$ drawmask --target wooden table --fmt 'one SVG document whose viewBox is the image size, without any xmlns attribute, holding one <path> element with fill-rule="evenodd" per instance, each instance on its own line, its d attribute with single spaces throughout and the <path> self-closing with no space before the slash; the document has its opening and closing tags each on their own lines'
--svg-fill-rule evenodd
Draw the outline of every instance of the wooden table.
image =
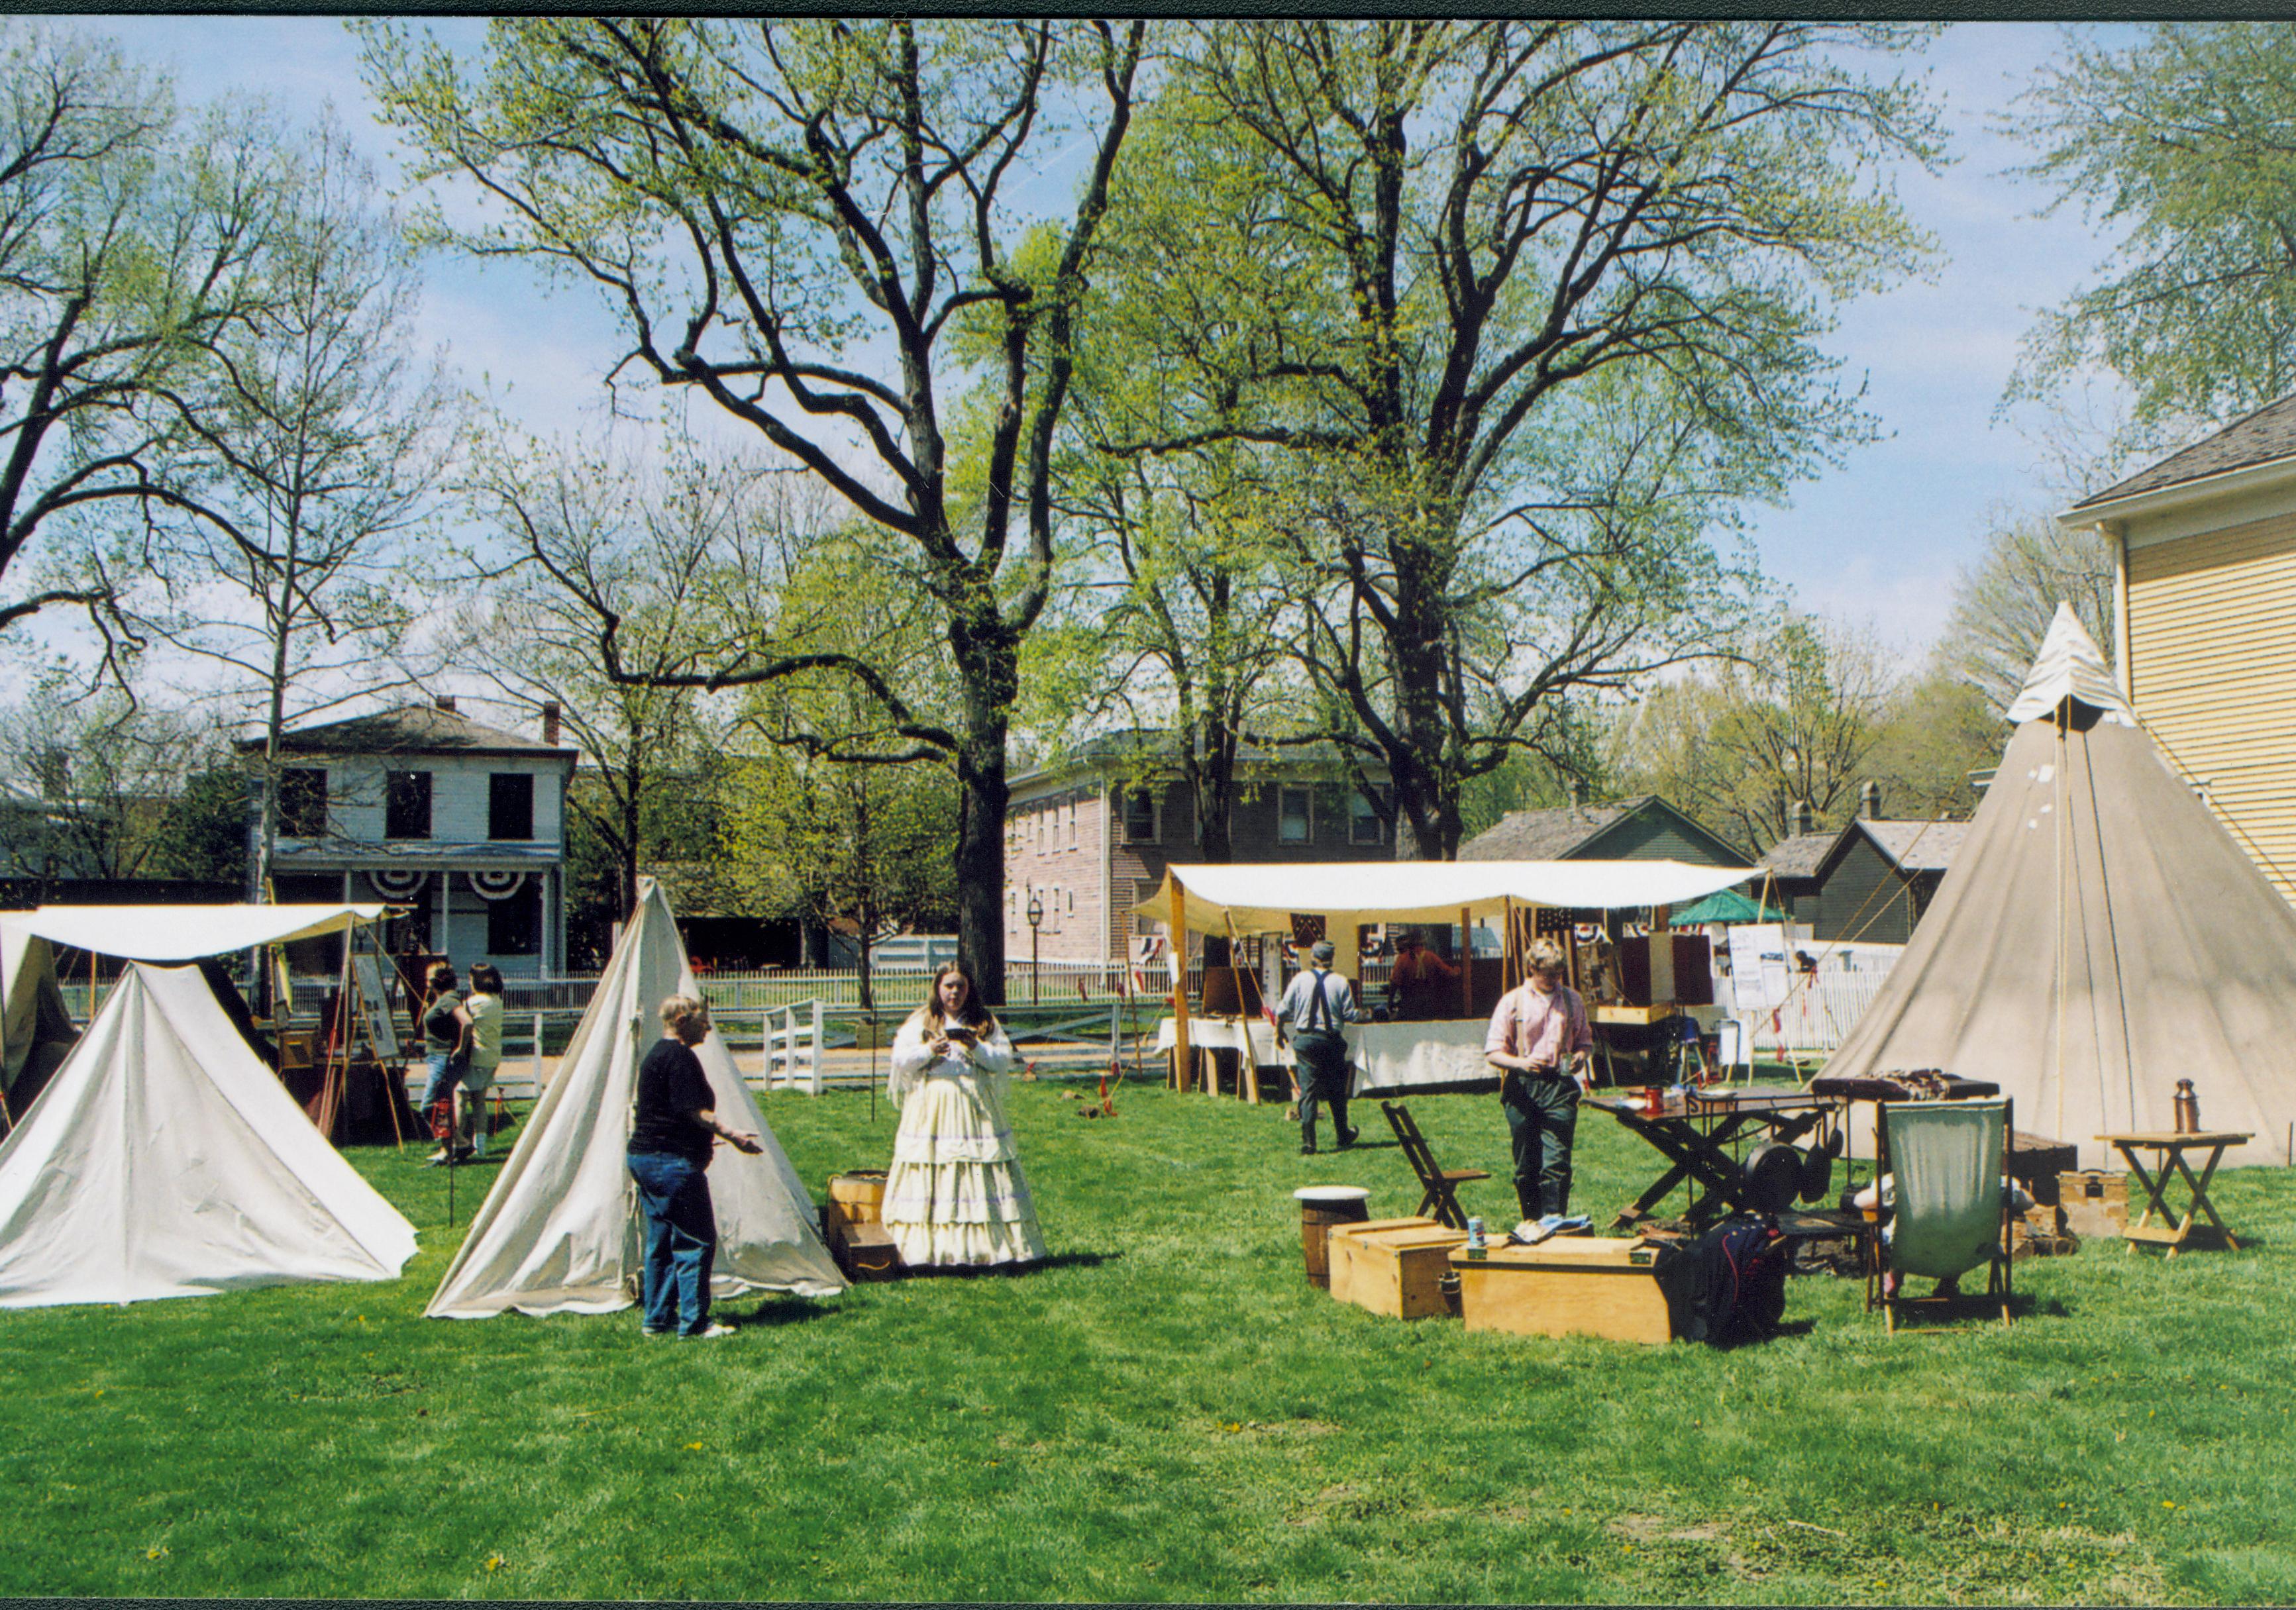
<svg viewBox="0 0 2296 1610">
<path fill-rule="evenodd" d="M 2232 1132 L 2149 1132 L 2097 1135 L 2095 1139 L 2118 1149 L 2147 1197 L 2143 1213 L 2122 1231 L 2132 1254 L 2140 1243 L 2165 1246 L 2172 1258 L 2179 1250 L 2213 1244 L 2219 1237 L 2223 1245 L 2237 1251 L 2239 1243 L 2217 1214 L 2207 1196 L 2207 1189 L 2226 1148 L 2250 1141 L 2251 1133 Z M 2173 1173 L 2181 1175 L 2190 1190 L 2190 1201 L 2181 1218 L 2169 1208 L 2164 1197 Z M 2207 1162 L 2196 1178 L 2184 1154 L 2202 1149 L 2208 1151 Z M 2148 1172 L 2136 1155 L 2141 1150 L 2157 1154 L 2153 1172 Z M 2164 1222 L 2152 1223 L 2156 1210 Z M 2208 1227 L 2196 1223 L 2204 1214 Z"/>
<path fill-rule="evenodd" d="M 1788 1144 L 1802 1137 L 1838 1107 L 1833 1098 L 1798 1091 L 1742 1095 L 1726 1102 L 1701 1101 L 1692 1106 L 1670 1098 L 1656 1115 L 1645 1111 L 1638 1101 L 1617 1098 L 1589 1098 L 1585 1104 L 1605 1110 L 1671 1160 L 1672 1166 L 1612 1221 L 1612 1228 L 1626 1227 L 1644 1217 L 1677 1187 L 1687 1182 L 1706 1194 L 1693 1200 L 1682 1217 L 1693 1228 L 1748 1205 L 1743 1199 L 1744 1181 L 1736 1159 L 1725 1148 L 1731 1141 L 1751 1132 L 1762 1132 L 1763 1138 Z"/>
</svg>

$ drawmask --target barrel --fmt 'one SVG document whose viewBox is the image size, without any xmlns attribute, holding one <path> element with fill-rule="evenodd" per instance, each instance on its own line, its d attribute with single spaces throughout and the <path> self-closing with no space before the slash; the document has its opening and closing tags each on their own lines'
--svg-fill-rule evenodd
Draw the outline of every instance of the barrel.
<svg viewBox="0 0 2296 1610">
<path fill-rule="evenodd" d="M 1315 1287 L 1329 1289 L 1328 1232 L 1334 1224 L 1361 1222 L 1368 1221 L 1368 1188 L 1349 1186 L 1321 1186 L 1298 1189 L 1293 1194 L 1301 1205 L 1301 1239 L 1308 1279 Z"/>
<path fill-rule="evenodd" d="M 879 1223 L 888 1173 L 882 1170 L 849 1171 L 831 1177 L 828 1185 L 829 1197 L 849 1223 Z"/>
</svg>

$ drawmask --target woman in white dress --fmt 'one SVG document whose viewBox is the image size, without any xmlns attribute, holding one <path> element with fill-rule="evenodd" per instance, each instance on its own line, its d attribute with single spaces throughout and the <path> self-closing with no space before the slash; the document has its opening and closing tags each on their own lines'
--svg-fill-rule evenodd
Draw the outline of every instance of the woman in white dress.
<svg viewBox="0 0 2296 1610">
<path fill-rule="evenodd" d="M 901 1027 L 892 1047 L 888 1094 L 902 1109 L 882 1208 L 884 1228 L 911 1267 L 1006 1264 L 1040 1260 L 1047 1254 L 1004 1112 L 1006 1076 L 1016 1058 L 1006 1034 L 979 1000 L 969 975 L 959 963 L 938 969 L 931 997 Z"/>
</svg>

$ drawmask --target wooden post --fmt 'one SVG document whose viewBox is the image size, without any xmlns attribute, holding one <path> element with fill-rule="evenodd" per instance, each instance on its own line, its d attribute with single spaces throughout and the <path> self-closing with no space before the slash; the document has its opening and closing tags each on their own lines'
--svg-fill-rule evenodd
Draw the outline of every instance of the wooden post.
<svg viewBox="0 0 2296 1610">
<path fill-rule="evenodd" d="M 1175 1023 L 1174 1075 L 1176 1088 L 1184 1093 L 1189 1089 L 1192 1071 L 1187 991 L 1185 895 L 1184 887 L 1168 869 L 1166 881 L 1170 915 L 1171 942 L 1174 948 L 1175 982 L 1172 996 Z"/>
<path fill-rule="evenodd" d="M 1460 1003 L 1462 1018 L 1470 1018 L 1474 1015 L 1472 1003 L 1473 955 L 1470 910 L 1463 906 L 1460 912 L 1461 922 Z"/>
<path fill-rule="evenodd" d="M 811 1042 L 808 1058 L 808 1092 L 816 1096 L 823 1094 L 825 1087 L 823 1063 L 824 1014 L 822 1001 L 816 996 L 812 1004 Z"/>
</svg>

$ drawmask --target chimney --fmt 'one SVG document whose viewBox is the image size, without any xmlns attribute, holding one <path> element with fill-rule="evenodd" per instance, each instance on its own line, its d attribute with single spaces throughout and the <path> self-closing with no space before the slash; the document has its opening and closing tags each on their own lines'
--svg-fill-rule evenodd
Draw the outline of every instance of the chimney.
<svg viewBox="0 0 2296 1610">
<path fill-rule="evenodd" d="M 1878 821 L 1882 819 L 1880 786 L 1877 780 L 1866 780 L 1860 785 L 1860 815 L 1867 821 Z"/>
<path fill-rule="evenodd" d="M 545 745 L 554 747 L 560 742 L 561 704 L 555 700 L 545 700 L 540 706 L 541 725 L 541 740 Z"/>
<path fill-rule="evenodd" d="M 1811 809 L 1807 800 L 1795 800 L 1790 805 L 1788 816 L 1789 836 L 1795 837 L 1808 835 L 1813 830 Z"/>
<path fill-rule="evenodd" d="M 443 694 L 434 695 L 434 704 L 439 710 L 447 713 L 455 713 L 456 708 L 456 699 L 455 696 Z"/>
<path fill-rule="evenodd" d="M 1589 786 L 1583 777 L 1573 776 L 1570 780 L 1569 789 L 1570 801 L 1573 806 L 1583 808 L 1589 804 Z"/>
</svg>

